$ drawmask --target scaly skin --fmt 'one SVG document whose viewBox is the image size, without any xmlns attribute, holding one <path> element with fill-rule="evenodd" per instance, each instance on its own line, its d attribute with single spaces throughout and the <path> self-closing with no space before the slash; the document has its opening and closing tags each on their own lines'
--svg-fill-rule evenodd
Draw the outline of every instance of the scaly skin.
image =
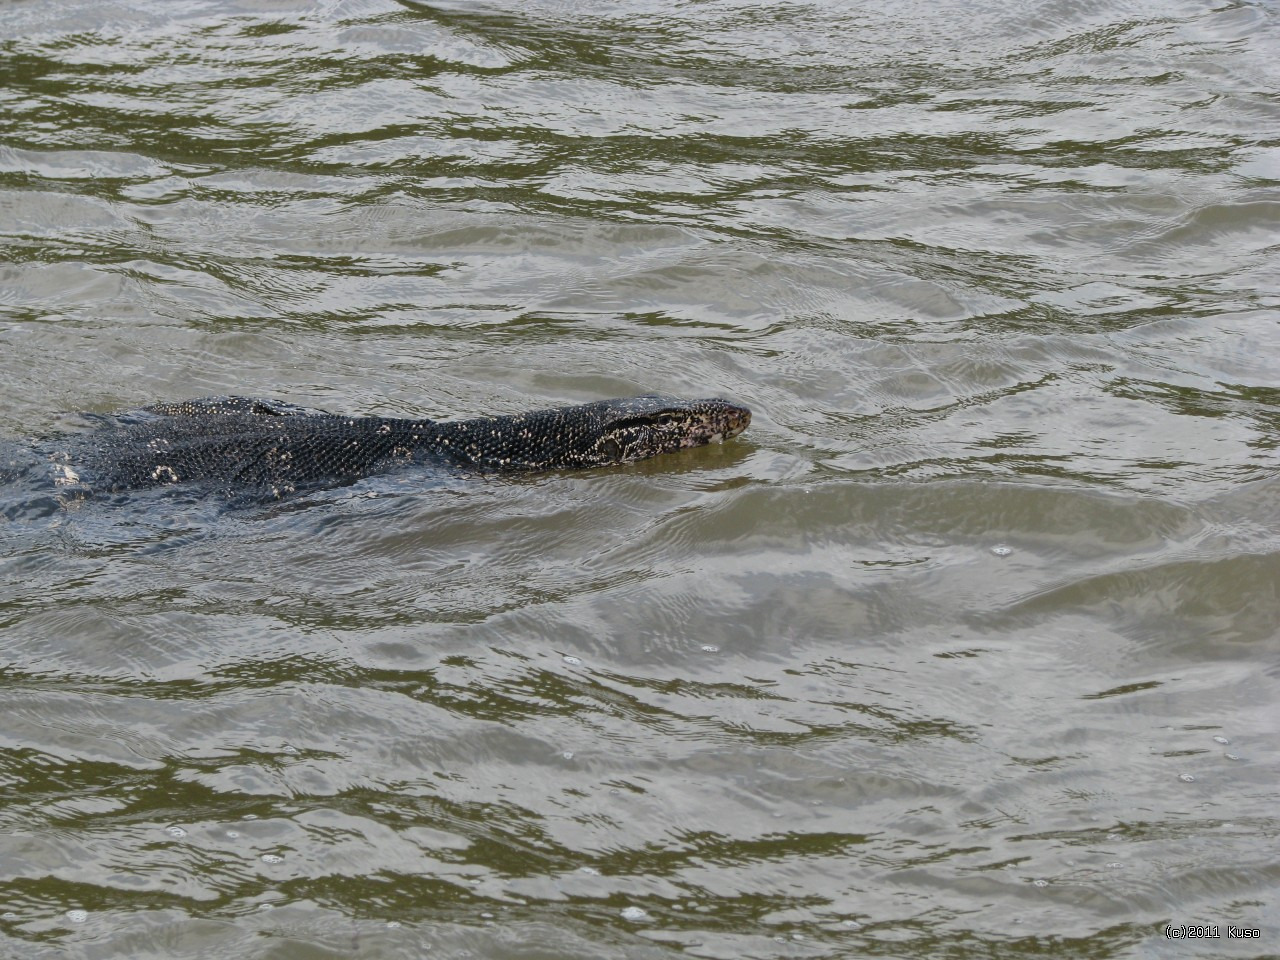
<svg viewBox="0 0 1280 960">
<path fill-rule="evenodd" d="M 353 418 L 255 398 L 212 398 L 155 405 L 110 427 L 67 439 L 62 461 L 65 478 L 83 481 L 95 490 L 123 490 L 178 484 L 215 486 L 239 492 L 284 496 L 299 489 L 346 483 L 411 462 L 463 466 L 490 473 L 589 468 L 629 462 L 737 436 L 749 424 L 751 415 L 745 408 L 717 399 L 689 401 L 650 395 L 509 415 L 444 422 L 375 417 Z"/>
</svg>

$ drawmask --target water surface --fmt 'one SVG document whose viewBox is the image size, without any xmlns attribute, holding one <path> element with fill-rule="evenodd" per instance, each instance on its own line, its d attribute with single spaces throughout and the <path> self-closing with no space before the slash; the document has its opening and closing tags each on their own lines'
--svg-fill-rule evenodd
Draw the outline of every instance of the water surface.
<svg viewBox="0 0 1280 960">
<path fill-rule="evenodd" d="M 734 442 L 618 469 L 507 479 L 396 475 L 249 510 L 183 492 L 91 499 L 2 495 L 0 562 L 0 953 L 17 957 L 1064 957 L 1269 956 L 1278 940 L 1276 814 L 1280 512 L 1280 112 L 1274 3 L 751 3 L 83 2 L 44 0 L 0 8 L 0 437 L 42 436 L 83 426 L 76 415 L 214 393 L 259 395 L 342 412 L 451 419 L 645 392 L 737 398 L 755 411 L 751 430 Z M 1167 939 L 1169 924 L 1216 924 L 1220 939 Z"/>
</svg>

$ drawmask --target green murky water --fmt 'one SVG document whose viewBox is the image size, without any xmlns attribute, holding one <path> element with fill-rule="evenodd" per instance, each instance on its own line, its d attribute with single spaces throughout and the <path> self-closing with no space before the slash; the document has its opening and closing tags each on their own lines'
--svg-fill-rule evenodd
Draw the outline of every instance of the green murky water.
<svg viewBox="0 0 1280 960">
<path fill-rule="evenodd" d="M 227 510 L 207 498 L 141 497 L 122 503 L 6 499 L 0 526 L 0 955 L 18 957 L 328 957 L 659 958 L 1268 956 L 1277 942 L 1280 631 L 1280 33 L 1275 3 L 687 3 L 27 2 L 0 7 L 0 436 L 19 438 L 60 430 L 66 413 L 210 394 L 254 394 L 341 411 L 450 418 L 646 392 L 736 397 L 756 412 L 739 441 L 621 469 L 510 480 L 395 476 L 255 510 Z M 1168 923 L 1216 925 L 1219 939 L 1167 938 Z"/>
</svg>

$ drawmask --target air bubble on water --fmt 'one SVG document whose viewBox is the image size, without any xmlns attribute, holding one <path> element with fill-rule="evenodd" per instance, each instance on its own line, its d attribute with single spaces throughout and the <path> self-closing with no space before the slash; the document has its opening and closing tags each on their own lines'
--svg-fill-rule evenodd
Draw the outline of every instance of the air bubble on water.
<svg viewBox="0 0 1280 960">
<path fill-rule="evenodd" d="M 990 552 L 997 557 L 1005 557 L 1010 555 L 1013 551 L 1011 547 L 1002 544 L 992 547 Z"/>
<path fill-rule="evenodd" d="M 488 912 L 482 912 L 480 915 L 481 919 L 487 920 L 491 920 L 495 919 L 495 914 Z"/>
<path fill-rule="evenodd" d="M 1107 862 L 1106 866 L 1111 869 L 1122 869 L 1123 864 L 1117 861 Z"/>
<path fill-rule="evenodd" d="M 11 911 L 7 911 L 0 915 L 0 920 L 9 921 L 17 920 L 19 918 L 17 914 Z"/>
<path fill-rule="evenodd" d="M 1120 835 L 1116 833 L 1108 834 L 1106 839 L 1111 842 L 1116 842 L 1122 839 Z"/>
<path fill-rule="evenodd" d="M 297 748 L 291 744 L 285 744 L 282 748 L 282 752 L 292 755 L 297 755 L 299 752 Z"/>
<path fill-rule="evenodd" d="M 1037 879 L 1033 881 L 1033 885 L 1039 887 L 1046 887 L 1050 884 L 1047 880 L 1041 879 Z"/>
<path fill-rule="evenodd" d="M 855 920 L 851 919 L 844 920 L 842 925 L 846 928 L 852 930 L 858 930 L 862 929 L 862 924 Z"/>
<path fill-rule="evenodd" d="M 181 838 L 187 836 L 187 832 L 184 828 L 174 825 L 165 828 L 165 832 L 172 837 L 177 838 Z"/>
<path fill-rule="evenodd" d="M 637 906 L 629 906 L 622 909 L 620 914 L 623 919 L 633 922 L 647 922 L 650 918 L 648 914 L 644 909 Z"/>
<path fill-rule="evenodd" d="M 244 815 L 242 819 L 246 821 L 251 821 L 259 819 L 256 814 L 249 813 Z"/>
<path fill-rule="evenodd" d="M 600 875 L 599 869 L 589 866 L 583 866 L 579 868 L 578 872 L 589 875 L 596 876 Z"/>
<path fill-rule="evenodd" d="M 73 909 L 66 912 L 66 917 L 69 922 L 76 924 L 84 923 L 88 918 L 88 912 L 82 909 Z"/>
<path fill-rule="evenodd" d="M 283 862 L 284 857 L 274 854 L 262 854 L 261 859 L 264 863 L 273 864 L 277 864 Z"/>
<path fill-rule="evenodd" d="M 716 653 L 720 652 L 720 646 L 713 644 L 704 644 L 700 646 L 700 651 L 707 653 Z"/>
<path fill-rule="evenodd" d="M 385 926 L 389 929 L 397 929 L 401 927 L 401 923 L 399 921 L 391 920 L 386 922 Z"/>
<path fill-rule="evenodd" d="M 1184 782 L 1190 783 L 1195 781 L 1195 777 L 1192 775 L 1186 773 L 1179 775 L 1179 779 Z"/>
<path fill-rule="evenodd" d="M 238 831 L 234 830 L 226 830 L 226 836 L 230 839 L 237 839 L 240 835 Z"/>
<path fill-rule="evenodd" d="M 564 655 L 562 659 L 566 664 L 575 665 L 579 665 L 583 662 L 580 658 L 572 655 Z"/>
<path fill-rule="evenodd" d="M 573 751 L 563 751 L 562 754 L 562 758 L 566 760 L 572 760 L 575 755 Z"/>
<path fill-rule="evenodd" d="M 1218 735 L 1214 735 L 1213 740 L 1217 743 L 1222 745 L 1226 745 L 1230 743 L 1230 740 L 1226 737 Z"/>
<path fill-rule="evenodd" d="M 1240 756 L 1232 753 L 1228 753 L 1224 754 L 1227 759 L 1235 761 L 1240 759 Z"/>
</svg>

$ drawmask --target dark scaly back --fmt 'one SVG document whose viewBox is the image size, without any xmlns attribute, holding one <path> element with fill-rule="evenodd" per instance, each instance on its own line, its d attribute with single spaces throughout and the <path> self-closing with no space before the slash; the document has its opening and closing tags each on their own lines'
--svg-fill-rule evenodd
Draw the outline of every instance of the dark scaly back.
<svg viewBox="0 0 1280 960">
<path fill-rule="evenodd" d="M 157 404 L 109 428 L 77 437 L 65 456 L 68 470 L 96 488 L 117 490 L 187 483 L 219 486 L 239 493 L 283 496 L 302 488 L 346 483 L 411 462 L 453 463 L 487 471 L 525 471 L 584 468 L 626 462 L 736 436 L 750 421 L 749 411 L 722 400 L 688 401 L 645 395 L 504 416 L 449 422 L 387 418 L 352 418 L 254 398 L 230 397 Z"/>
<path fill-rule="evenodd" d="M 163 402 L 144 407 L 141 412 L 169 416 L 181 416 L 202 417 L 239 414 L 263 417 L 276 416 L 335 416 L 325 411 L 276 400 L 239 396 L 218 396 L 187 400 Z"/>
<path fill-rule="evenodd" d="M 216 486 L 235 491 L 283 496 L 303 488 L 347 483 L 416 459 L 420 442 L 437 428 L 432 422 L 367 418 L 350 418 L 327 414 L 264 415 L 234 411 L 219 414 L 205 410 L 150 417 L 86 435 L 71 453 L 71 465 L 91 486 L 119 490 L 188 483 Z"/>
</svg>

